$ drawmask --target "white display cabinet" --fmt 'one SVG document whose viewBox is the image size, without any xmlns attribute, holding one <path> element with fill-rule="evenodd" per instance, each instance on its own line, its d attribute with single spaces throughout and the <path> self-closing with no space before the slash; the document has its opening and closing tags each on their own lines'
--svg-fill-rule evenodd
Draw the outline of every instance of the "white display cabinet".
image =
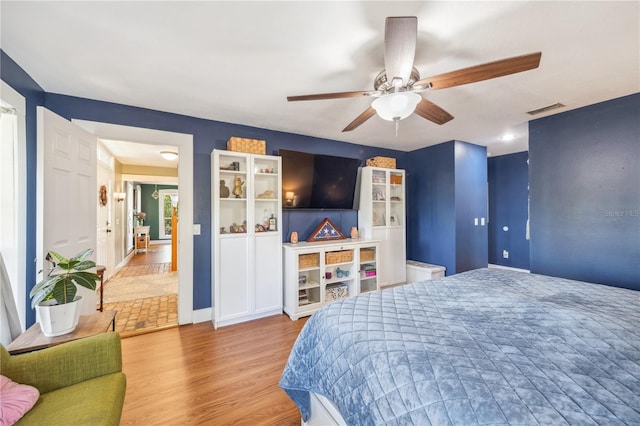
<svg viewBox="0 0 640 426">
<path fill-rule="evenodd" d="M 280 225 L 281 215 L 281 157 L 214 150 L 212 154 L 212 225 L 213 285 L 214 327 L 218 327 L 282 313 L 282 239 Z"/>
<path fill-rule="evenodd" d="M 378 241 L 358 239 L 348 239 L 329 242 L 303 242 L 295 244 L 288 243 L 283 245 L 285 286 L 284 299 L 284 310 L 294 321 L 303 316 L 311 315 L 327 303 L 379 289 L 377 272 L 378 254 Z"/>
<path fill-rule="evenodd" d="M 378 275 L 379 287 L 406 282 L 406 235 L 405 188 L 406 182 L 404 170 L 373 167 L 366 166 L 359 169 L 359 183 L 358 216 L 360 235 L 365 238 L 379 240 L 380 246 Z"/>
</svg>

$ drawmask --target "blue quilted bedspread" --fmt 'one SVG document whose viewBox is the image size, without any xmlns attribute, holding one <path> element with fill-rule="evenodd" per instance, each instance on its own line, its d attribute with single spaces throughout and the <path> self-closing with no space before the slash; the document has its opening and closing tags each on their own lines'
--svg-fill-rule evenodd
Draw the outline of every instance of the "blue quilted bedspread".
<svg viewBox="0 0 640 426">
<path fill-rule="evenodd" d="M 332 303 L 312 316 L 299 334 L 279 384 L 299 407 L 305 421 L 309 416 L 309 391 L 325 396 L 335 404 L 348 424 L 361 425 L 474 425 L 478 424 L 547 425 L 640 425 L 640 292 L 532 274 L 492 269 L 480 269 L 444 278 L 387 289 Z"/>
</svg>

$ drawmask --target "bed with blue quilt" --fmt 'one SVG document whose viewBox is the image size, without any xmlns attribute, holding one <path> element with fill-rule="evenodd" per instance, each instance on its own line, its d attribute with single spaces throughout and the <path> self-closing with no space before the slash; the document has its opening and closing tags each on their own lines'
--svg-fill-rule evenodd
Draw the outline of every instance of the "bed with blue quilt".
<svg viewBox="0 0 640 426">
<path fill-rule="evenodd" d="M 279 384 L 298 406 L 304 422 L 313 421 L 312 403 L 315 395 L 330 403 L 340 416 L 338 422 L 353 425 L 605 425 L 640 425 L 640 292 L 613 287 L 500 269 L 479 269 L 443 278 L 386 289 L 332 303 L 314 314 L 306 323 L 295 343 Z"/>
</svg>

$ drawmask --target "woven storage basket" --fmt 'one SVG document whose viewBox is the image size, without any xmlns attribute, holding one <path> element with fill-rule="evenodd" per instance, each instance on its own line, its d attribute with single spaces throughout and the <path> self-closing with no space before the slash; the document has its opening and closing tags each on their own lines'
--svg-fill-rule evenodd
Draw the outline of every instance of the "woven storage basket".
<svg viewBox="0 0 640 426">
<path fill-rule="evenodd" d="M 373 249 L 360 249 L 360 262 L 373 261 L 375 260 L 375 250 Z"/>
<path fill-rule="evenodd" d="M 231 151 L 248 153 L 255 154 L 266 154 L 266 141 L 264 140 L 249 139 L 247 138 L 231 137 L 227 142 L 227 150 Z"/>
<path fill-rule="evenodd" d="M 350 262 L 353 260 L 353 250 L 344 250 L 342 251 L 329 252 L 325 254 L 325 264 L 332 264 Z"/>
<path fill-rule="evenodd" d="M 377 156 L 366 160 L 366 165 L 369 166 L 385 168 L 394 169 L 396 168 L 396 159 L 394 158 Z"/>
<path fill-rule="evenodd" d="M 298 267 L 301 268 L 307 268 L 319 266 L 319 253 L 312 253 L 308 254 L 301 254 L 298 256 L 299 260 L 299 263 Z"/>
</svg>

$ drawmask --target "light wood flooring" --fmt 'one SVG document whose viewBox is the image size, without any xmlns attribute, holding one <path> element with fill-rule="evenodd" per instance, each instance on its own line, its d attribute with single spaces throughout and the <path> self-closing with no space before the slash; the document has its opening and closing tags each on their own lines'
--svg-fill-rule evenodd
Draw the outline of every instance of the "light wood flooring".
<svg viewBox="0 0 640 426">
<path fill-rule="evenodd" d="M 278 385 L 279 380 L 293 344 L 307 318 L 292 322 L 286 314 L 215 329 L 210 322 L 182 326 L 132 337 L 122 340 L 123 370 L 127 377 L 127 388 L 121 425 L 300 425 L 300 416 L 296 406 Z"/>
</svg>

